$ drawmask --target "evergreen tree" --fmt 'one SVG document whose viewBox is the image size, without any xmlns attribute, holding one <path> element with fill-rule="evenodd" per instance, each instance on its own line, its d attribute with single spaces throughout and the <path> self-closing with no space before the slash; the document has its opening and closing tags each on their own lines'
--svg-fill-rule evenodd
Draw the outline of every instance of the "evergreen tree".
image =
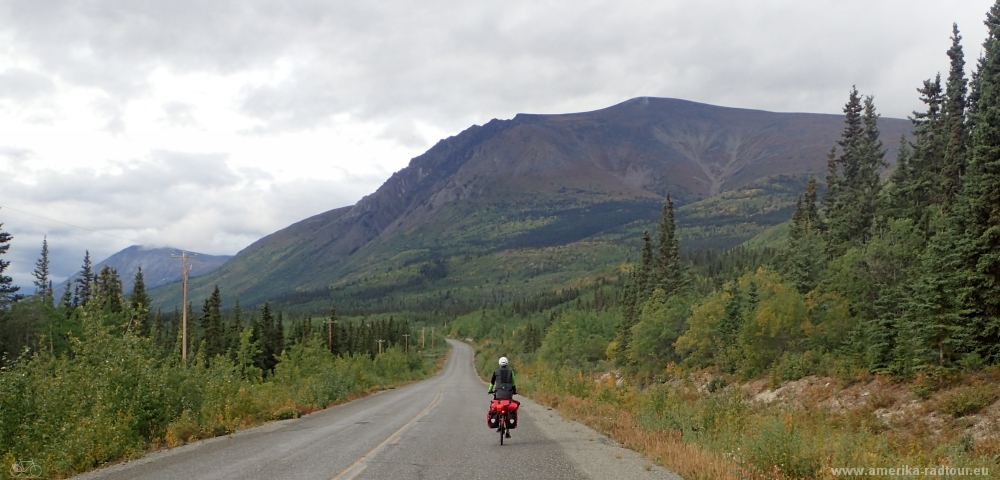
<svg viewBox="0 0 1000 480">
<path fill-rule="evenodd" d="M 841 148 L 839 157 L 832 151 L 828 158 L 827 182 L 830 187 L 824 200 L 827 208 L 826 248 L 829 256 L 840 256 L 851 246 L 863 245 L 871 235 L 880 188 L 879 169 L 884 167 L 884 154 L 877 124 L 878 115 L 875 111 L 873 99 L 869 96 L 862 100 L 856 88 L 852 88 L 848 101 L 844 108 L 845 116 L 845 128 L 841 138 L 836 144 Z"/>
<path fill-rule="evenodd" d="M 21 287 L 13 285 L 13 278 L 3 273 L 9 266 L 11 262 L 0 259 L 0 310 L 8 308 L 10 304 L 19 298 L 16 292 Z M 0 255 L 6 254 L 10 246 L 10 242 L 14 237 L 8 233 L 0 230 Z M 1 230 L 4 224 L 0 223 Z"/>
<path fill-rule="evenodd" d="M 166 332 L 165 329 L 166 328 L 163 317 L 162 310 L 158 308 L 154 316 L 150 336 L 156 344 L 162 346 L 164 342 L 163 339 Z"/>
<path fill-rule="evenodd" d="M 734 373 L 740 369 L 740 351 L 739 338 L 745 322 L 744 309 L 744 298 L 739 285 L 734 282 L 728 289 L 728 296 L 724 301 L 723 314 L 718 322 L 715 349 L 717 353 L 716 364 L 724 371 L 728 373 Z"/>
<path fill-rule="evenodd" d="M 950 68 L 946 86 L 944 113 L 944 132 L 947 136 L 946 145 L 942 168 L 942 191 L 946 205 L 950 203 L 958 194 L 961 188 L 962 179 L 966 170 L 969 136 L 966 124 L 966 117 L 968 82 L 965 76 L 965 60 L 957 24 L 953 24 L 952 46 L 947 53 L 950 59 Z"/>
<path fill-rule="evenodd" d="M 257 366 L 263 370 L 272 372 L 277 362 L 277 357 L 280 353 L 279 349 L 281 342 L 279 339 L 282 335 L 276 328 L 274 316 L 270 307 L 269 302 L 265 302 L 261 311 L 261 318 L 255 331 L 259 333 L 259 341 L 261 348 L 261 352 L 258 358 Z"/>
<path fill-rule="evenodd" d="M 657 249 L 653 264 L 655 282 L 653 288 L 661 288 L 668 297 L 677 293 L 687 285 L 686 272 L 680 260 L 680 253 L 679 242 L 676 236 L 676 229 L 673 202 L 669 194 L 662 209 L 658 235 Z"/>
<path fill-rule="evenodd" d="M 212 294 L 205 301 L 199 323 L 202 331 L 203 344 L 205 348 L 204 356 L 207 362 L 216 356 L 227 353 L 228 349 L 228 342 L 226 342 L 226 334 L 222 319 L 221 308 L 222 301 L 220 290 L 216 284 Z"/>
<path fill-rule="evenodd" d="M 240 344 L 240 336 L 244 328 L 242 316 L 242 311 L 238 297 L 235 301 L 232 313 L 232 320 L 228 335 L 231 357 L 236 360 Z"/>
<path fill-rule="evenodd" d="M 344 333 L 343 326 L 338 325 L 339 322 L 335 304 L 331 306 L 330 315 L 328 321 L 327 328 L 329 347 L 330 350 L 333 355 L 339 355 L 345 353 L 342 343 L 344 342 Z"/>
<path fill-rule="evenodd" d="M 96 302 L 97 307 L 113 313 L 119 313 L 123 311 L 124 304 L 122 283 L 115 269 L 106 265 L 94 279 L 91 289 L 91 300 Z"/>
<path fill-rule="evenodd" d="M 73 300 L 70 286 L 68 283 L 64 290 L 59 303 L 60 308 L 66 311 L 67 319 L 69 316 L 70 312 L 73 308 Z"/>
<path fill-rule="evenodd" d="M 275 355 L 279 355 L 283 352 L 285 343 L 285 332 L 283 318 L 283 312 L 279 311 L 278 314 L 274 333 L 275 345 L 274 347 Z"/>
<path fill-rule="evenodd" d="M 622 315 L 617 327 L 615 352 L 616 354 L 615 360 L 617 365 L 624 366 L 628 363 L 628 357 L 627 352 L 631 342 L 632 328 L 638 321 L 638 314 L 640 309 L 637 305 L 638 301 L 638 297 L 637 293 L 639 285 L 638 274 L 633 270 L 628 276 L 623 287 L 622 298 Z"/>
<path fill-rule="evenodd" d="M 88 249 L 85 254 L 84 262 L 78 276 L 74 281 L 76 284 L 74 305 L 86 305 L 90 300 L 92 293 L 92 286 L 94 282 L 94 276 L 89 251 Z"/>
<path fill-rule="evenodd" d="M 150 335 L 149 314 L 152 302 L 145 290 L 144 277 L 140 266 L 134 278 L 133 288 L 129 298 L 129 305 L 134 315 L 136 315 L 137 329 L 138 334 L 147 337 Z"/>
<path fill-rule="evenodd" d="M 35 278 L 33 283 L 36 287 L 36 293 L 44 297 L 48 302 L 52 302 L 53 293 L 50 288 L 49 272 L 49 251 L 47 241 L 47 237 L 43 237 L 43 241 L 41 253 L 39 258 L 36 262 L 36 267 L 32 274 Z"/>
<path fill-rule="evenodd" d="M 818 284 L 824 264 L 822 239 L 819 228 L 820 222 L 816 206 L 817 194 L 817 179 L 811 175 L 807 183 L 805 193 L 799 197 L 792 220 L 787 248 L 782 261 L 781 270 L 791 281 L 799 292 L 804 294 L 814 289 Z"/>
<path fill-rule="evenodd" d="M 980 60 L 975 81 L 975 104 L 972 114 L 971 156 L 964 182 L 960 210 L 956 215 L 956 220 L 965 226 L 957 230 L 964 233 L 964 244 L 961 248 L 971 290 L 966 300 L 966 307 L 971 314 L 969 326 L 974 335 L 964 348 L 992 361 L 1000 360 L 1000 287 L 1000 204 L 997 200 L 1000 196 L 1000 1 L 987 13 L 988 36 L 984 43 L 984 55 Z"/>
</svg>

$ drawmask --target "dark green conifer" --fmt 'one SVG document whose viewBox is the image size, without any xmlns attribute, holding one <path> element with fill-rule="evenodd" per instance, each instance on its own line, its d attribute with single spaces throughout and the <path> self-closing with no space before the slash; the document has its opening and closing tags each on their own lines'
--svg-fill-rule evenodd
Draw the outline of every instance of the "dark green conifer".
<svg viewBox="0 0 1000 480">
<path fill-rule="evenodd" d="M 148 337 L 150 333 L 149 314 L 152 302 L 145 289 L 144 278 L 141 267 L 139 267 L 134 279 L 132 292 L 129 297 L 129 303 L 137 324 L 137 334 Z"/>
<path fill-rule="evenodd" d="M 671 196 L 667 195 L 666 201 L 662 209 L 659 227 L 656 255 L 653 262 L 653 277 L 655 281 L 653 287 L 661 289 L 669 296 L 679 293 L 687 284 L 686 271 L 680 260 L 680 248 L 676 233 L 674 206 Z"/>
<path fill-rule="evenodd" d="M 840 156 L 835 156 L 833 151 L 828 158 L 828 172 L 827 181 L 830 187 L 825 198 L 827 223 L 826 248 L 829 256 L 840 256 L 851 246 L 863 245 L 871 235 L 880 188 L 879 170 L 884 167 L 884 150 L 880 141 L 877 123 L 878 118 L 872 97 L 866 97 L 863 102 L 856 88 L 852 88 L 848 101 L 844 108 L 845 116 L 845 130 L 837 144 L 840 148 Z"/>
<path fill-rule="evenodd" d="M 965 65 L 964 56 L 957 24 L 953 24 L 952 46 L 947 53 L 950 59 L 950 68 L 946 86 L 944 111 L 945 133 L 947 137 L 942 169 L 942 189 L 945 205 L 949 204 L 958 194 L 961 188 L 962 178 L 965 174 L 969 136 L 966 124 L 966 112 L 968 88 L 968 82 L 965 76 Z"/>
<path fill-rule="evenodd" d="M 11 262 L 0 259 L 0 310 L 7 308 L 10 304 L 18 299 L 17 291 L 21 287 L 13 285 L 13 278 L 3 273 L 9 266 Z M 0 230 L 0 256 L 7 253 L 10 246 L 10 242 L 14 237 L 8 233 Z M 4 224 L 0 223 L 0 229 Z"/>
<path fill-rule="evenodd" d="M 205 300 L 199 323 L 202 331 L 202 335 L 203 343 L 206 349 L 204 356 L 207 362 L 216 356 L 227 353 L 229 348 L 221 311 L 221 306 L 222 302 L 220 290 L 216 284 L 212 294 Z"/>
<path fill-rule="evenodd" d="M 975 81 L 976 98 L 972 116 L 971 156 L 967 173 L 963 180 L 963 189 L 956 218 L 965 228 L 959 227 L 957 231 L 964 232 L 964 244 L 960 246 L 972 288 L 966 300 L 966 307 L 970 313 L 968 329 L 974 336 L 969 339 L 965 348 L 991 361 L 1000 360 L 1000 200 L 1000 106 L 1000 1 L 987 14 L 988 36 L 984 43 L 984 55 L 980 60 Z"/>
<path fill-rule="evenodd" d="M 123 288 L 121 280 L 117 273 L 117 271 L 109 266 L 105 265 L 94 279 L 91 289 L 91 294 L 93 302 L 100 309 L 113 313 L 118 313 L 122 312 L 124 307 Z"/>
<path fill-rule="evenodd" d="M 88 305 L 92 294 L 92 286 L 94 282 L 94 276 L 89 251 L 87 249 L 81 271 L 79 272 L 78 277 L 74 280 L 76 284 L 74 297 L 75 297 L 74 305 Z"/>
<path fill-rule="evenodd" d="M 32 274 L 35 279 L 33 282 L 36 288 L 36 295 L 40 295 L 44 297 L 48 303 L 52 301 L 53 293 L 50 288 L 49 271 L 49 251 L 47 241 L 47 237 L 43 237 L 42 249 L 39 258 L 36 262 L 36 267 Z"/>
</svg>

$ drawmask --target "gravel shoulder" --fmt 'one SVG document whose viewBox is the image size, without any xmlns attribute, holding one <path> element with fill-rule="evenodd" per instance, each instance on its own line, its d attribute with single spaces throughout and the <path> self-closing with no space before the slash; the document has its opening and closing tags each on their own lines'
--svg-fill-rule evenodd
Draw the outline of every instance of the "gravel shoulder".
<svg viewBox="0 0 1000 480">
<path fill-rule="evenodd" d="M 660 479 L 683 480 L 680 476 L 653 463 L 636 452 L 625 447 L 601 433 L 583 424 L 563 418 L 558 411 L 541 405 L 521 395 L 519 399 L 528 417 L 546 436 L 560 444 L 564 452 L 576 465 L 579 469 L 595 479 L 613 479 L 618 478 L 641 479 Z"/>
</svg>

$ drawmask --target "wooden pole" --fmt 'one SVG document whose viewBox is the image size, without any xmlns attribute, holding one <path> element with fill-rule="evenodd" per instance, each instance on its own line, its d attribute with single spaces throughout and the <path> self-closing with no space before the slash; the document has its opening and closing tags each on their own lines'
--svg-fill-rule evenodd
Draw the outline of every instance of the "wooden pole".
<svg viewBox="0 0 1000 480">
<path fill-rule="evenodd" d="M 172 255 L 172 257 L 181 259 L 182 265 L 182 363 L 186 368 L 187 348 L 187 309 L 188 311 L 187 298 L 188 270 L 187 259 L 189 258 L 186 252 L 182 251 L 181 256 Z M 192 256 L 197 256 L 197 254 L 193 254 Z"/>
<path fill-rule="evenodd" d="M 407 353 L 408 355 L 408 337 L 411 335 L 407 334 L 403 334 L 402 336 L 404 337 L 404 353 Z"/>
<path fill-rule="evenodd" d="M 378 341 L 377 339 L 378 345 L 378 352 L 380 356 L 382 353 L 382 343 L 386 341 L 385 340 L 379 339 Z"/>
<path fill-rule="evenodd" d="M 422 327 L 421 332 L 421 350 L 424 350 L 425 348 L 425 327 Z"/>
</svg>

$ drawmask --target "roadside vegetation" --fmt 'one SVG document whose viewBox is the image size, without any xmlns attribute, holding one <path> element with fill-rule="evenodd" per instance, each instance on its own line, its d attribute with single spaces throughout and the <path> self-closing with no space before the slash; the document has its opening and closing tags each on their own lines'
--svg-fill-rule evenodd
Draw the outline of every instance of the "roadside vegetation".
<svg viewBox="0 0 1000 480">
<path fill-rule="evenodd" d="M 437 337 L 437 349 L 420 350 L 419 335 L 412 335 L 410 323 L 376 318 L 338 320 L 332 311 L 329 326 L 307 317 L 285 322 L 281 313 L 273 315 L 267 303 L 244 319 L 245 311 L 221 312 L 219 291 L 206 301 L 200 316 L 192 315 L 189 330 L 193 346 L 185 366 L 181 359 L 181 340 L 173 318 L 164 324 L 161 314 L 151 315 L 144 309 L 141 274 L 131 298 L 124 300 L 115 274 L 110 269 L 98 275 L 92 284 L 79 284 L 92 293 L 56 307 L 44 293 L 13 303 L 1 314 L 6 325 L 30 319 L 38 340 L 25 344 L 20 358 L 7 358 L 0 370 L 0 464 L 10 465 L 29 459 L 41 467 L 45 478 L 60 478 L 111 462 L 140 457 L 150 449 L 176 446 L 199 439 L 227 434 L 268 421 L 293 418 L 379 390 L 426 377 L 436 371 L 445 352 L 445 342 Z M 0 468 L 0 479 L 12 474 Z M 4 328 L 5 335 L 20 330 Z"/>
</svg>

